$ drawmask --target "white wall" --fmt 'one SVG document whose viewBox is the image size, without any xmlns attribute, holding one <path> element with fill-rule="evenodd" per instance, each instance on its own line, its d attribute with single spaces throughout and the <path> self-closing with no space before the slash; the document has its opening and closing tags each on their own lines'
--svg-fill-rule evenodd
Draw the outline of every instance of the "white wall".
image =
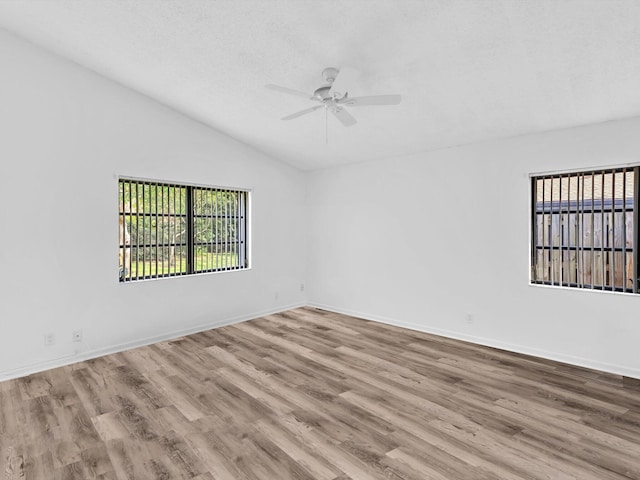
<svg viewBox="0 0 640 480">
<path fill-rule="evenodd" d="M 528 173 L 639 162 L 640 158 L 640 118 L 309 173 L 305 175 L 123 87 L 0 31 L 0 380 L 127 347 L 289 308 L 307 303 L 373 319 L 585 365 L 640 378 L 640 297 L 634 296 L 528 286 L 529 220 Z M 117 175 L 248 188 L 253 190 L 253 268 L 248 271 L 159 280 L 122 285 L 117 282 Z M 72 330 L 83 329 L 84 342 L 71 343 Z M 57 345 L 44 347 L 43 335 L 54 332 Z"/>
<path fill-rule="evenodd" d="M 121 86 L 0 31 L 0 269 L 0 379 L 6 378 L 168 336 L 252 317 L 306 303 L 299 286 L 304 280 L 304 176 L 299 172 Z M 252 270 L 123 284 L 117 283 L 118 258 L 117 175 L 253 189 Z M 57 345 L 44 347 L 44 333 L 55 333 Z M 83 329 L 84 342 L 71 343 L 72 330 Z"/>
<path fill-rule="evenodd" d="M 640 119 L 623 121 L 512 139 L 309 173 L 308 202 L 309 301 L 312 305 L 372 319 L 605 370 L 640 378 L 640 296 L 529 286 L 529 173 L 640 162 Z"/>
</svg>

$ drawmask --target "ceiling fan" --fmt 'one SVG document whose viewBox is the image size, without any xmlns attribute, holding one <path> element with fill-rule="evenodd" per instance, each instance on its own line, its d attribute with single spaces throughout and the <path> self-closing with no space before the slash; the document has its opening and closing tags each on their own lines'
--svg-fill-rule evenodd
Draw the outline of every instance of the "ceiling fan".
<svg viewBox="0 0 640 480">
<path fill-rule="evenodd" d="M 381 95 L 357 97 L 349 97 L 349 84 L 355 77 L 355 69 L 344 67 L 340 69 L 333 67 L 323 69 L 322 76 L 327 84 L 318 88 L 311 94 L 281 86 L 270 84 L 264 86 L 269 89 L 304 98 L 321 104 L 305 109 L 283 117 L 282 120 L 290 120 L 310 113 L 324 107 L 326 112 L 333 114 L 344 126 L 351 126 L 358 122 L 344 107 L 353 107 L 383 105 L 396 105 L 400 103 L 401 95 Z"/>
</svg>

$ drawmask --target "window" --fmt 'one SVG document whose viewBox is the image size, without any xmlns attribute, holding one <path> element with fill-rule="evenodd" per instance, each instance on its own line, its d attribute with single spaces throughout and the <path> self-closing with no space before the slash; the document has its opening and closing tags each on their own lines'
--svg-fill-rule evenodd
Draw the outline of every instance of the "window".
<svg viewBox="0 0 640 480">
<path fill-rule="evenodd" d="M 638 244 L 638 212 L 636 208 L 640 175 L 638 166 L 611 169 L 537 176 L 532 176 L 532 222 L 531 283 L 633 293 L 638 293 L 638 258 L 636 248 Z"/>
<path fill-rule="evenodd" d="M 247 224 L 248 192 L 230 189 L 154 182 L 121 178 L 119 182 L 119 275 L 120 283 L 144 279 L 178 276 L 200 273 L 244 269 L 248 268 L 247 241 Z"/>
</svg>

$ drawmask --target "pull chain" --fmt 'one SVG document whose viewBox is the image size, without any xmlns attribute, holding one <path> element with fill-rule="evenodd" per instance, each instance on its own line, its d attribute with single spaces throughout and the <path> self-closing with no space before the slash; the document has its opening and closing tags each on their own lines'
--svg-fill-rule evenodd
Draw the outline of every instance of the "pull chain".
<svg viewBox="0 0 640 480">
<path fill-rule="evenodd" d="M 328 109 L 329 108 L 325 107 L 325 142 L 327 146 L 328 144 Z"/>
</svg>

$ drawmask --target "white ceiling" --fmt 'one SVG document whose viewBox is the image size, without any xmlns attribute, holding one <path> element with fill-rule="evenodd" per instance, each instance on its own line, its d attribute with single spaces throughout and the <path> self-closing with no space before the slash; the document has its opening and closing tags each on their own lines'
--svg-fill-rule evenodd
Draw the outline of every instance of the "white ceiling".
<svg viewBox="0 0 640 480">
<path fill-rule="evenodd" d="M 0 0 L 0 26 L 168 105 L 270 155 L 305 170 L 436 149 L 475 142 L 640 115 L 640 0 L 163 0 Z M 315 104 L 304 99 L 265 89 L 267 82 L 310 92 L 324 83 L 320 73 L 326 66 L 349 66 L 359 71 L 349 95 L 403 94 L 401 105 L 350 109 L 359 122 L 348 129 L 330 116 L 328 125 L 329 145 L 325 144 L 325 118 L 323 110 L 286 122 L 279 118 Z"/>
</svg>

